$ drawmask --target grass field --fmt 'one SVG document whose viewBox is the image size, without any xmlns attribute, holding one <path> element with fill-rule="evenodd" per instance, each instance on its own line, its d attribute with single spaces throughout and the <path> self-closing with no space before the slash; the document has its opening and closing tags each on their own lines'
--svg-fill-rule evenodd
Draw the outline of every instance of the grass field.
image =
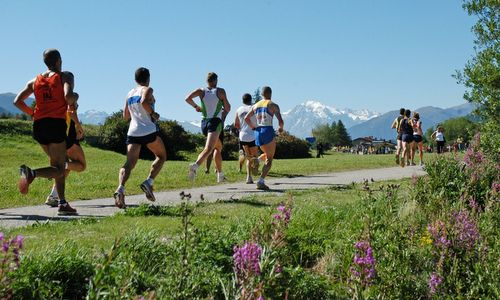
<svg viewBox="0 0 500 300">
<path fill-rule="evenodd" d="M 0 208 L 34 205 L 43 203 L 52 186 L 52 182 L 44 179 L 36 179 L 30 187 L 30 192 L 27 196 L 20 195 L 17 188 L 18 174 L 18 168 L 22 163 L 34 168 L 46 166 L 48 161 L 42 150 L 30 136 L 14 135 L 16 136 L 0 135 L 0 187 L 2 191 L 0 195 Z M 73 173 L 67 180 L 66 198 L 70 201 L 77 199 L 89 199 L 111 197 L 117 185 L 119 169 L 125 161 L 125 156 L 114 152 L 101 150 L 84 144 L 83 146 L 87 160 L 87 170 L 79 174 Z M 301 176 L 301 175 L 349 170 L 394 166 L 393 155 L 357 155 L 338 153 L 329 153 L 322 158 L 276 160 L 269 177 Z M 155 181 L 155 191 L 179 189 L 193 186 L 187 179 L 188 161 L 168 161 Z M 140 160 L 134 170 L 127 184 L 127 194 L 137 194 L 142 193 L 138 185 L 146 178 L 150 165 L 150 161 Z M 227 161 L 223 165 L 225 176 L 229 182 L 245 181 L 245 175 L 238 173 L 238 161 Z M 194 186 L 203 186 L 216 184 L 215 173 L 205 174 L 200 167 Z"/>
</svg>

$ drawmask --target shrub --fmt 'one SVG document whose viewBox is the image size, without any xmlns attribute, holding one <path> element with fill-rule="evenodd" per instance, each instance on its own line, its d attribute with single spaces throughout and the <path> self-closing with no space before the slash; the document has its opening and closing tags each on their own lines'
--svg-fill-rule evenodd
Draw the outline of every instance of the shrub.
<svg viewBox="0 0 500 300">
<path fill-rule="evenodd" d="M 31 135 L 32 133 L 32 123 L 31 121 L 27 121 L 12 119 L 1 119 L 0 122 L 0 134 L 5 135 Z"/>
<path fill-rule="evenodd" d="M 311 156 L 308 143 L 304 140 L 299 139 L 294 136 L 284 132 L 284 133 L 277 135 L 276 140 L 277 145 L 276 150 L 275 158 L 279 159 L 296 158 L 310 158 Z"/>
</svg>

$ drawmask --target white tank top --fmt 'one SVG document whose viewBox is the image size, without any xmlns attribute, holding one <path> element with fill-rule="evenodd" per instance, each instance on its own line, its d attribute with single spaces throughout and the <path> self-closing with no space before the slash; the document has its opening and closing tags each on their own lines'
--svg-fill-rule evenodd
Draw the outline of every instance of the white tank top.
<svg viewBox="0 0 500 300">
<path fill-rule="evenodd" d="M 127 98 L 128 109 L 130 113 L 131 117 L 131 121 L 129 127 L 127 135 L 136 137 L 145 136 L 153 133 L 157 131 L 157 126 L 152 120 L 150 115 L 144 108 L 141 103 L 141 98 L 144 87 L 138 86 L 133 89 L 128 93 Z"/>
<path fill-rule="evenodd" d="M 435 137 L 436 141 L 444 141 L 444 134 L 441 132 L 436 132 L 436 136 Z"/>
<path fill-rule="evenodd" d="M 251 127 L 244 120 L 246 115 L 251 111 L 252 107 L 251 105 L 243 105 L 237 109 L 236 114 L 238 118 L 240 123 L 239 140 L 243 142 L 251 142 L 255 140 L 255 134 Z M 255 115 L 253 115 L 250 120 L 253 123 L 255 127 L 257 122 Z"/>
<path fill-rule="evenodd" d="M 222 114 L 223 102 L 217 96 L 217 92 L 218 88 L 208 89 L 210 88 L 203 88 L 204 94 L 201 103 L 202 110 L 202 114 L 204 119 L 215 118 L 222 118 Z"/>
</svg>

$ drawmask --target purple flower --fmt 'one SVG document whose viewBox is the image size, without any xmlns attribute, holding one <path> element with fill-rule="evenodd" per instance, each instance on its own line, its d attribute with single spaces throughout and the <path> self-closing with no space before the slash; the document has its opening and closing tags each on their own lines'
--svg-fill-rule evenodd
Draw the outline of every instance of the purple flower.
<svg viewBox="0 0 500 300">
<path fill-rule="evenodd" d="M 437 292 L 438 288 L 438 286 L 442 283 L 443 279 L 440 275 L 435 272 L 433 272 L 428 282 L 428 284 L 430 291 L 431 295 L 433 295 Z"/>
<path fill-rule="evenodd" d="M 453 229 L 455 236 L 455 243 L 458 249 L 459 248 L 471 251 L 473 249 L 480 237 L 476 221 L 471 217 L 468 211 L 464 209 L 453 213 Z"/>
<path fill-rule="evenodd" d="M 356 250 L 353 261 L 354 265 L 350 267 L 350 271 L 354 279 L 358 279 L 361 283 L 363 287 L 371 284 L 372 280 L 376 275 L 375 264 L 376 266 L 376 261 L 373 255 L 373 250 L 370 245 L 368 241 L 360 241 L 355 243 Z"/>
<path fill-rule="evenodd" d="M 283 271 L 283 267 L 279 264 L 278 263 L 275 267 L 275 273 L 281 273 Z"/>
<path fill-rule="evenodd" d="M 2 232 L 0 232 L 0 241 L 3 241 L 4 237 L 4 233 Z"/>
<path fill-rule="evenodd" d="M 273 217 L 274 219 L 279 221 L 282 220 L 282 222 L 272 222 L 272 225 L 284 224 L 282 225 L 287 226 L 289 223 L 291 216 L 292 209 L 282 204 L 277 207 L 278 214 L 274 214 Z"/>
<path fill-rule="evenodd" d="M 285 206 L 283 205 L 279 205 L 277 208 L 277 210 L 283 213 L 284 211 L 285 213 Z"/>
<path fill-rule="evenodd" d="M 254 275 L 259 276 L 261 271 L 260 266 L 260 261 L 262 249 L 259 245 L 251 242 L 246 242 L 242 247 L 235 246 L 233 250 L 234 252 L 233 256 L 235 273 L 239 276 L 245 277 Z"/>
<path fill-rule="evenodd" d="M 430 234 L 433 241 L 434 246 L 438 247 L 436 248 L 444 249 L 448 248 L 451 244 L 450 240 L 448 239 L 448 235 L 445 224 L 442 220 L 437 220 L 433 223 L 428 225 L 427 227 L 428 231 Z"/>
<path fill-rule="evenodd" d="M 16 242 L 18 246 L 19 249 L 22 249 L 23 247 L 24 237 L 22 235 L 18 235 L 16 238 Z"/>
</svg>

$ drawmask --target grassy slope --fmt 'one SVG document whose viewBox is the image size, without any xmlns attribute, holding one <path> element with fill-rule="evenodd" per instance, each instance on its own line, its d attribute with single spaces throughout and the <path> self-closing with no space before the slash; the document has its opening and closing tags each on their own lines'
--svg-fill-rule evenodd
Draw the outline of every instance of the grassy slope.
<svg viewBox="0 0 500 300">
<path fill-rule="evenodd" d="M 44 179 L 36 179 L 31 186 L 29 194 L 25 196 L 20 195 L 17 189 L 18 173 L 18 166 L 24 163 L 33 168 L 46 166 L 48 161 L 40 147 L 28 136 L 18 136 L 0 135 L 0 187 L 2 191 L 0 195 L 0 208 L 42 204 L 51 188 L 52 182 Z M 106 151 L 84 145 L 88 166 L 86 171 L 79 174 L 72 174 L 67 181 L 67 199 L 91 199 L 103 197 L 111 197 L 117 185 L 118 170 L 125 161 L 125 156 L 110 151 Z M 296 176 L 308 174 L 381 167 L 394 166 L 392 155 L 369 155 L 364 156 L 338 153 L 334 153 L 319 159 L 276 160 L 270 176 Z M 193 186 L 187 179 L 187 170 L 188 162 L 182 161 L 168 161 L 155 182 L 155 190 L 180 189 Z M 150 161 L 139 161 L 127 185 L 127 194 L 134 194 L 141 193 L 139 185 L 146 177 L 150 167 Z M 236 161 L 224 162 L 224 172 L 229 182 L 243 181 L 245 176 L 238 173 L 238 165 Z M 215 174 L 205 175 L 201 169 L 194 186 L 215 185 Z"/>
</svg>

